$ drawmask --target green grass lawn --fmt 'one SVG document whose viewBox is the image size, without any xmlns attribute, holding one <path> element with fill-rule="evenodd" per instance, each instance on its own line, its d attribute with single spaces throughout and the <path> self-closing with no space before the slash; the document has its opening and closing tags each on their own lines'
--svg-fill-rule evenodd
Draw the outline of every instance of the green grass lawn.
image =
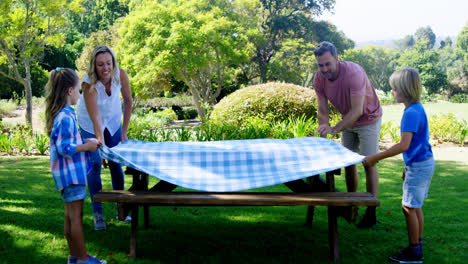
<svg viewBox="0 0 468 264">
<path fill-rule="evenodd" d="M 453 113 L 457 119 L 464 119 L 468 121 L 468 104 L 455 103 L 445 102 L 438 102 L 436 103 L 427 103 L 423 104 L 426 112 L 428 116 L 439 113 Z M 397 124 L 400 123 L 404 108 L 404 104 L 395 104 L 391 105 L 387 105 L 383 106 L 383 114 L 382 121 L 384 122 L 388 121 L 392 121 Z"/>
<path fill-rule="evenodd" d="M 130 225 L 115 221 L 115 204 L 104 203 L 104 211 L 108 227 L 107 231 L 94 231 L 90 202 L 87 197 L 84 208 L 84 228 L 88 252 L 112 263 L 328 263 L 328 246 L 327 215 L 325 207 L 317 207 L 313 225 L 310 229 L 304 226 L 306 206 L 288 207 L 154 207 L 150 208 L 152 228 L 145 230 L 140 223 L 137 251 L 137 260 L 131 261 L 127 256 L 129 247 Z M 0 263 L 66 263 L 67 245 L 63 235 L 63 204 L 49 171 L 48 156 L 24 157 L 4 157 L 0 158 Z M 467 179 L 468 164 L 439 160 L 428 197 L 424 205 L 425 221 L 424 249 L 425 263 L 465 263 L 468 258 L 468 245 L 466 233 L 468 229 L 468 216 L 464 213 L 468 198 Z M 379 163 L 380 179 L 379 197 L 382 203 L 377 212 L 380 224 L 371 230 L 360 230 L 339 218 L 339 232 L 341 260 L 337 263 L 386 263 L 388 257 L 399 248 L 408 245 L 404 217 L 401 211 L 401 173 L 403 163 L 401 159 L 388 159 Z M 103 178 L 104 189 L 111 189 L 110 177 L 106 169 Z M 263 191 L 288 191 L 283 185 L 259 189 Z M 343 176 L 337 176 L 336 181 L 338 189 L 345 190 Z M 358 191 L 364 191 L 365 186 L 363 177 Z M 131 181 L 129 176 L 126 180 L 127 188 Z M 361 207 L 360 216 L 365 211 Z"/>
</svg>

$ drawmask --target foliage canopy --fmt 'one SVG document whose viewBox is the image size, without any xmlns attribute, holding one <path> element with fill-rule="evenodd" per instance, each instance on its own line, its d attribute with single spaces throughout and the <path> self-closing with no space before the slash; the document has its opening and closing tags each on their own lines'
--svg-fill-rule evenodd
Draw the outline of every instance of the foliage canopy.
<svg viewBox="0 0 468 264">
<path fill-rule="evenodd" d="M 59 47 L 63 45 L 64 41 L 64 35 L 61 30 L 64 28 L 66 21 L 64 14 L 75 11 L 81 11 L 80 0 L 69 1 L 65 0 L 50 1 L 44 0 L 28 0 L 10 1 L 2 1 L 0 5 L 0 10 L 3 15 L 0 18 L 0 65 L 8 64 L 8 71 L 4 71 L 0 68 L 0 75 L 16 81 L 22 84 L 24 88 L 27 105 L 26 119 L 32 128 L 32 100 L 31 77 L 31 65 L 34 65 L 42 54 L 46 45 Z M 24 73 L 20 70 L 23 69 Z"/>
<path fill-rule="evenodd" d="M 229 12 L 230 8 L 222 8 L 220 7 L 230 5 L 230 1 L 191 1 L 163 1 L 159 2 L 147 1 L 136 7 L 122 22 L 120 29 L 121 38 L 117 50 L 121 57 L 121 63 L 133 77 L 132 84 L 136 95 L 143 96 L 163 90 L 170 85 L 169 80 L 174 77 L 184 82 L 189 88 L 200 116 L 205 117 L 205 107 L 213 104 L 220 93 L 229 68 L 248 60 L 251 49 L 244 34 L 243 29 Z"/>
</svg>

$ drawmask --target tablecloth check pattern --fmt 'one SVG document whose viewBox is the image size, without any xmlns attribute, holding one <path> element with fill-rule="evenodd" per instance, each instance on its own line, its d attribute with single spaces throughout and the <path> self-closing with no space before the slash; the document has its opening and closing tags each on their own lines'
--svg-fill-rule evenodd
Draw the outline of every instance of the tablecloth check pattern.
<svg viewBox="0 0 468 264">
<path fill-rule="evenodd" d="M 101 146 L 100 151 L 101 157 L 141 171 L 165 181 L 190 189 L 203 191 L 222 192 L 245 190 L 278 184 L 311 176 L 355 164 L 363 161 L 364 157 L 347 149 L 336 142 L 327 139 L 315 137 L 304 137 L 289 139 L 267 139 L 235 140 L 196 142 L 150 142 L 129 140 L 112 148 Z"/>
</svg>

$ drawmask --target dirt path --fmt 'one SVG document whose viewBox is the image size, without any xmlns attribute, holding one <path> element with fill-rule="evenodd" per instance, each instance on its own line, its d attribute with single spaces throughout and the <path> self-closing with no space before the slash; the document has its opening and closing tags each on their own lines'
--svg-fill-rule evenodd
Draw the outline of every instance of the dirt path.
<svg viewBox="0 0 468 264">
<path fill-rule="evenodd" d="M 19 107 L 7 116 L 2 118 L 4 124 L 10 124 L 14 125 L 19 124 L 26 124 L 26 110 L 25 106 L 19 106 Z M 34 106 L 32 115 L 33 115 L 32 121 L 33 129 L 34 131 L 43 132 L 45 127 L 44 121 L 41 119 L 41 115 L 44 119 L 44 107 L 35 107 Z"/>
<path fill-rule="evenodd" d="M 457 161 L 462 162 L 468 165 L 468 148 L 467 146 L 463 147 L 461 147 L 455 144 L 448 143 L 444 143 L 433 147 L 433 151 L 436 161 L 438 160 L 453 161 Z"/>
</svg>

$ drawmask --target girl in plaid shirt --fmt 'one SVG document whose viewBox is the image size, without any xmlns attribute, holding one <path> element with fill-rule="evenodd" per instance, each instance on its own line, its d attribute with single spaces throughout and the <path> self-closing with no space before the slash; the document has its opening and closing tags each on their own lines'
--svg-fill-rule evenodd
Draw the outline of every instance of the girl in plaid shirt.
<svg viewBox="0 0 468 264">
<path fill-rule="evenodd" d="M 95 151 L 100 147 L 101 143 L 96 139 L 89 139 L 84 143 L 78 131 L 77 123 L 74 109 L 70 106 L 76 104 L 80 96 L 80 80 L 77 74 L 73 70 L 66 68 L 58 68 L 50 72 L 49 80 L 46 86 L 47 93 L 46 100 L 46 128 L 47 132 L 50 137 L 50 162 L 52 174 L 58 191 L 60 191 L 65 204 L 64 227 L 64 232 L 68 243 L 69 251 L 68 263 L 107 263 L 87 254 L 82 226 L 83 202 L 86 197 L 86 177 L 87 171 L 85 151 Z"/>
</svg>

